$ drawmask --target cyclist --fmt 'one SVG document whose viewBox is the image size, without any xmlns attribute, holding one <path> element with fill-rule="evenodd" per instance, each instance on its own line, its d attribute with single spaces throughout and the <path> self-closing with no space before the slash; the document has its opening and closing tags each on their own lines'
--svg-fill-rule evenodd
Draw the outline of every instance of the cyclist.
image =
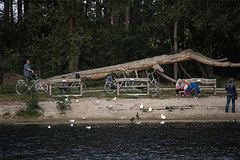
<svg viewBox="0 0 240 160">
<path fill-rule="evenodd" d="M 28 59 L 27 58 L 26 63 L 24 66 L 24 76 L 26 79 L 28 83 L 29 81 L 30 79 L 31 81 L 31 74 L 34 74 L 34 70 L 32 70 L 30 64 L 30 60 Z"/>
</svg>

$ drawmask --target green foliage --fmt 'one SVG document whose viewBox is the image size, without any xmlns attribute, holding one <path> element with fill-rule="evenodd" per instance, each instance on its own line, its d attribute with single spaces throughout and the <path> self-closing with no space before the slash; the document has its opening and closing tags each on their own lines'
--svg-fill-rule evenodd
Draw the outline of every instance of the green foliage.
<svg viewBox="0 0 240 160">
<path fill-rule="evenodd" d="M 61 113 L 65 113 L 63 112 L 69 109 L 71 109 L 71 104 L 70 106 L 71 103 L 70 98 L 60 97 L 59 96 L 57 103 L 56 101 L 57 106 L 57 109 L 61 111 Z"/>
<path fill-rule="evenodd" d="M 55 1 L 44 0 L 40 1 L 30 1 L 29 4 L 28 12 L 24 13 L 22 22 L 16 20 L 17 18 L 11 23 L 4 21 L 4 14 L 0 15 L 0 56 L 2 63 L 0 74 L 8 72 L 13 72 L 23 74 L 23 66 L 26 59 L 31 59 L 31 65 L 34 70 L 41 69 L 42 78 L 45 78 L 65 73 L 69 71 L 89 69 L 118 64 L 159 55 L 173 53 L 173 31 L 174 23 L 178 21 L 178 39 L 179 51 L 190 48 L 212 58 L 221 58 L 226 57 L 231 61 L 236 62 L 240 62 L 240 56 L 235 53 L 239 53 L 240 43 L 240 31 L 238 28 L 240 21 L 238 14 L 240 11 L 240 5 L 238 1 L 191 1 L 187 0 L 169 1 L 164 0 L 160 1 L 155 1 L 151 0 L 145 1 L 94 1 L 75 1 Z M 220 76 L 230 76 L 236 77 L 240 69 L 235 69 L 233 73 L 226 69 L 214 69 L 212 74 Z M 194 64 L 186 62 L 182 65 L 192 77 L 198 76 L 199 71 Z M 130 7 L 131 14 L 130 15 L 129 30 L 125 30 L 125 24 L 126 8 Z M 173 76 L 172 67 L 165 66 L 165 73 L 170 76 Z M 68 67 L 71 61 L 75 62 L 74 68 Z"/>
<path fill-rule="evenodd" d="M 22 117 L 27 119 L 28 118 L 36 118 L 41 116 L 42 114 L 37 110 L 32 109 L 28 108 L 25 110 L 20 110 L 17 114 L 17 116 Z"/>
</svg>

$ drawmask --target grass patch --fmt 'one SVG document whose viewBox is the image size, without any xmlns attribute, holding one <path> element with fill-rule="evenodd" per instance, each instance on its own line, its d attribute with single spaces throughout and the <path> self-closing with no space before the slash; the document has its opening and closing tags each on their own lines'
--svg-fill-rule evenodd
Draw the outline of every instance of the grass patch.
<svg viewBox="0 0 240 160">
<path fill-rule="evenodd" d="M 25 119 L 30 118 L 36 118 L 41 116 L 42 114 L 37 110 L 32 109 L 28 108 L 25 110 L 20 110 L 17 114 L 17 116 L 24 118 L 27 118 Z"/>
<path fill-rule="evenodd" d="M 71 104 L 70 106 L 71 102 L 71 101 L 69 97 L 68 98 L 64 97 L 58 97 L 58 101 L 56 103 L 57 106 L 56 106 L 58 110 L 62 111 L 61 112 L 60 114 L 65 114 L 65 111 L 71 109 Z"/>
</svg>

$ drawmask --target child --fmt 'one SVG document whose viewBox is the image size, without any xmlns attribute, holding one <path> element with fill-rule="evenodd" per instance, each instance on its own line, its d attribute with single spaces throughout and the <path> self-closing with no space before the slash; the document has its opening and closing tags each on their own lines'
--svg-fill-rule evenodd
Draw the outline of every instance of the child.
<svg viewBox="0 0 240 160">
<path fill-rule="evenodd" d="M 188 82 L 189 81 L 185 80 L 184 89 L 185 90 L 188 86 Z M 186 96 L 189 96 L 189 92 L 187 90 L 186 92 Z"/>
</svg>

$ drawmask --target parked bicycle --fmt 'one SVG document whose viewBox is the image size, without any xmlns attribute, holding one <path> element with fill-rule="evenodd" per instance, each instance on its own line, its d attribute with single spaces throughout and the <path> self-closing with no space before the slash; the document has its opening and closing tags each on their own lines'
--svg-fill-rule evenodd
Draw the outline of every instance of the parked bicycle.
<svg viewBox="0 0 240 160">
<path fill-rule="evenodd" d="M 34 87 L 35 90 L 39 93 L 44 93 L 48 92 L 48 87 L 47 83 L 43 82 L 38 79 L 38 72 L 35 72 L 37 73 L 32 75 L 32 76 L 34 79 L 34 83 L 33 83 L 27 78 L 24 79 L 26 80 L 18 80 L 17 84 L 16 85 L 16 90 L 17 94 L 21 94 L 20 95 L 24 94 L 28 91 L 32 89 Z"/>
<path fill-rule="evenodd" d="M 155 70 L 152 72 L 147 74 L 147 76 L 150 80 L 150 85 L 152 85 L 154 89 L 154 92 L 158 93 L 162 93 L 163 91 L 162 85 L 160 84 L 154 76 Z"/>
<path fill-rule="evenodd" d="M 115 78 L 110 75 L 106 78 L 108 79 L 105 79 L 104 90 L 108 93 L 115 93 L 116 91 L 117 86 Z M 127 91 L 129 91 L 129 87 L 126 86 L 132 86 L 134 85 L 134 82 L 123 81 L 125 82 L 121 82 L 119 85 L 119 88 L 123 87 L 127 89 Z M 126 77 L 126 76 L 124 72 L 122 72 L 122 73 L 124 77 L 125 79 Z M 132 87 L 131 90 L 132 91 L 134 91 L 134 87 Z"/>
<path fill-rule="evenodd" d="M 80 93 L 84 94 L 85 93 L 87 89 L 86 85 L 82 82 L 67 82 L 67 80 L 63 79 L 62 82 L 55 82 L 54 87 L 53 86 L 55 94 L 65 93 L 72 90 L 73 94 Z M 75 78 L 78 79 L 80 78 L 80 75 L 75 74 Z M 62 78 L 67 78 L 63 76 Z"/>
</svg>

